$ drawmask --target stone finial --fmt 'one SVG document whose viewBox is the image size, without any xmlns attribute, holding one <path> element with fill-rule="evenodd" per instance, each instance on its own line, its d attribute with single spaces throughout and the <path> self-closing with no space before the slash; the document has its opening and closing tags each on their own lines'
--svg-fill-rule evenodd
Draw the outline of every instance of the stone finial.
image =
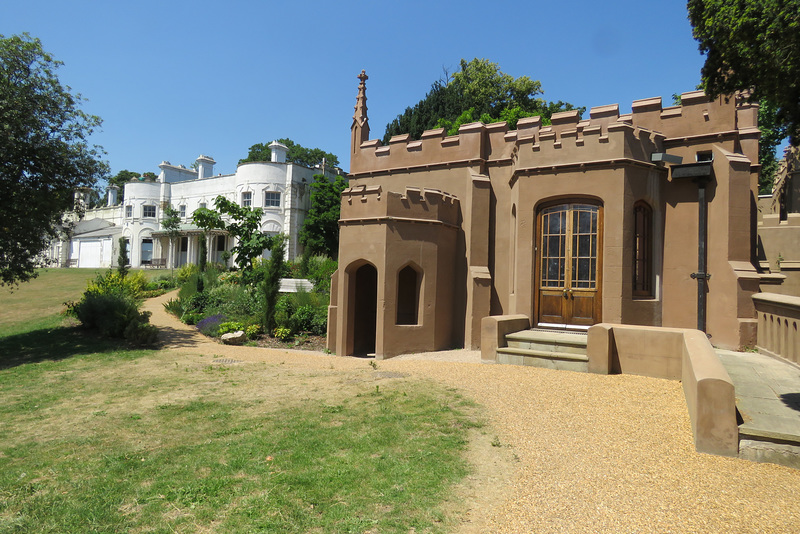
<svg viewBox="0 0 800 534">
<path fill-rule="evenodd" d="M 355 153 L 363 143 L 369 139 L 369 132 L 370 132 L 367 113 L 367 106 L 366 87 L 365 83 L 368 77 L 363 69 L 357 77 L 360 81 L 358 88 L 357 101 L 354 108 L 355 112 L 353 117 L 351 145 L 352 152 Z"/>
<path fill-rule="evenodd" d="M 367 99 L 366 94 L 366 87 L 365 83 L 368 77 L 363 69 L 357 77 L 360 81 L 358 88 L 357 101 L 356 105 L 354 106 L 355 112 L 353 118 L 358 124 L 363 126 L 368 121 L 367 112 L 367 107 L 366 103 Z"/>
</svg>

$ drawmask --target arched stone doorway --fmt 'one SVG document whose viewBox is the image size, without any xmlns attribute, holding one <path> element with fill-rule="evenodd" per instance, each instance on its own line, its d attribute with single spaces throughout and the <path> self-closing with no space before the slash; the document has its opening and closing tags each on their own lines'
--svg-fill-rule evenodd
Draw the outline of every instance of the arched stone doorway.
<svg viewBox="0 0 800 534">
<path fill-rule="evenodd" d="M 354 312 L 354 318 L 352 322 L 353 334 L 353 355 L 366 355 L 375 353 L 376 349 L 377 297 L 378 274 L 376 268 L 370 264 L 364 264 L 355 271 L 353 283 L 355 290 L 352 294 L 352 304 Z"/>
</svg>

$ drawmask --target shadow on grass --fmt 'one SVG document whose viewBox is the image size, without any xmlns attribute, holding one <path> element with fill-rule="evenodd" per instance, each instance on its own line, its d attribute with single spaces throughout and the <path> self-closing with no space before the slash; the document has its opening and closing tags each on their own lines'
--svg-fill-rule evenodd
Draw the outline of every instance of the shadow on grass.
<svg viewBox="0 0 800 534">
<path fill-rule="evenodd" d="M 44 328 L 0 338 L 0 370 L 6 369 L 30 363 L 36 363 L 44 361 L 57 361 L 80 355 L 99 353 L 109 353 L 148 347 L 133 347 L 121 340 L 100 337 L 94 332 L 86 330 L 78 326 Z"/>
</svg>

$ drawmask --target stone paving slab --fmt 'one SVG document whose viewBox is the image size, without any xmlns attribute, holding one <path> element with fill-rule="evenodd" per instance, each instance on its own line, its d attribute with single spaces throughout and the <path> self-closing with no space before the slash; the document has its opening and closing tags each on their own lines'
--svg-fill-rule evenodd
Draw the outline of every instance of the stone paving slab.
<svg viewBox="0 0 800 534">
<path fill-rule="evenodd" d="M 792 364 L 761 354 L 717 350 L 718 355 L 734 383 L 737 405 L 744 422 L 740 426 L 740 433 L 746 436 L 785 441 L 800 445 L 800 369 Z"/>
</svg>

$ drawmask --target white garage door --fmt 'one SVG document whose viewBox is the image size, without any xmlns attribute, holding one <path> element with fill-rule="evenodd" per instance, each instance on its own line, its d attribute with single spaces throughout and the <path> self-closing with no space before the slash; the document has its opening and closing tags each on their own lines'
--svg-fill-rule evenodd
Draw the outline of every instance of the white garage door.
<svg viewBox="0 0 800 534">
<path fill-rule="evenodd" d="M 98 268 L 101 266 L 102 252 L 101 240 L 81 240 L 80 245 L 78 267 L 85 268 Z"/>
</svg>

